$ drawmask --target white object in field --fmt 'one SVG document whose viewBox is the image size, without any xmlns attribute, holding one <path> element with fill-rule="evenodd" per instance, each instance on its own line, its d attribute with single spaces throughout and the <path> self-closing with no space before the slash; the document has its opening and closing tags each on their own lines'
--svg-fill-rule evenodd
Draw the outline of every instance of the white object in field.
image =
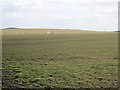
<svg viewBox="0 0 120 90">
<path fill-rule="evenodd" d="M 47 31 L 47 34 L 51 34 L 51 31 Z"/>
</svg>

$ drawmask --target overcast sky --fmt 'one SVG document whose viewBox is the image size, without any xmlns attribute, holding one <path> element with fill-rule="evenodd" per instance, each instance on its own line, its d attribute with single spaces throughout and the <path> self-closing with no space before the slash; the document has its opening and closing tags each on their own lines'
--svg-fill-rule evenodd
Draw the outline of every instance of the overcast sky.
<svg viewBox="0 0 120 90">
<path fill-rule="evenodd" d="M 119 0 L 0 0 L 1 1 L 2 1 L 2 27 L 12 27 L 12 26 L 16 27 L 20 27 L 45 28 L 71 28 L 87 30 L 89 29 L 94 30 L 117 30 L 118 28 L 118 2 Z"/>
</svg>

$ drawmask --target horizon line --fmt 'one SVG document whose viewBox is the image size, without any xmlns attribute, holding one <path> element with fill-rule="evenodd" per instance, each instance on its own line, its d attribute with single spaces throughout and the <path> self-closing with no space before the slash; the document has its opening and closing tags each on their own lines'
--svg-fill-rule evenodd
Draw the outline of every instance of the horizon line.
<svg viewBox="0 0 120 90">
<path fill-rule="evenodd" d="M 0 29 L 4 30 L 5 29 L 49 29 L 60 30 L 58 29 L 65 30 L 76 30 L 89 31 L 105 31 L 109 32 L 114 31 L 120 31 L 118 30 L 101 30 L 89 29 L 84 29 L 72 28 L 47 28 L 35 27 L 16 27 L 13 26 L 9 27 L 4 27 L 0 28 Z"/>
</svg>

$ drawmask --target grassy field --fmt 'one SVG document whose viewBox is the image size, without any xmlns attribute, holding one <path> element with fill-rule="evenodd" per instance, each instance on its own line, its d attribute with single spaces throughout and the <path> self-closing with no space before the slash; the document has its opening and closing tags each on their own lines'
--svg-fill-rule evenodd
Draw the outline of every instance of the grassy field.
<svg viewBox="0 0 120 90">
<path fill-rule="evenodd" d="M 24 31 L 22 31 L 16 32 L 19 34 L 15 34 L 16 31 L 4 30 L 3 33 L 3 87 L 14 87 L 35 88 L 45 88 L 49 87 L 54 88 L 81 88 L 79 87 L 86 88 L 101 88 L 99 87 L 108 88 L 114 88 L 118 87 L 118 40 L 117 33 L 115 32 L 88 32 L 80 31 L 82 32 L 71 34 L 73 33 L 62 33 L 56 34 L 52 32 L 51 34 L 40 34 L 38 30 L 34 31 L 33 35 L 31 30 L 28 30 L 27 33 L 19 33 Z M 14 33 L 7 33 L 7 34 L 4 32 L 10 32 L 12 31 Z"/>
</svg>

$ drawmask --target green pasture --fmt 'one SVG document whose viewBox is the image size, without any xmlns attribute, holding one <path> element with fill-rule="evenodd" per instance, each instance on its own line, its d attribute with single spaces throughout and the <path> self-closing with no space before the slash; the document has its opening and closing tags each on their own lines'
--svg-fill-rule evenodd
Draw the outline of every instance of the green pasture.
<svg viewBox="0 0 120 90">
<path fill-rule="evenodd" d="M 87 88 L 114 88 L 118 87 L 118 40 L 117 33 L 115 32 L 93 32 L 89 33 L 85 32 L 86 33 L 66 34 L 16 34 L 18 35 L 12 34 L 3 34 L 3 61 L 2 59 L 3 65 L 3 87 L 13 87 L 34 88 Z"/>
</svg>

